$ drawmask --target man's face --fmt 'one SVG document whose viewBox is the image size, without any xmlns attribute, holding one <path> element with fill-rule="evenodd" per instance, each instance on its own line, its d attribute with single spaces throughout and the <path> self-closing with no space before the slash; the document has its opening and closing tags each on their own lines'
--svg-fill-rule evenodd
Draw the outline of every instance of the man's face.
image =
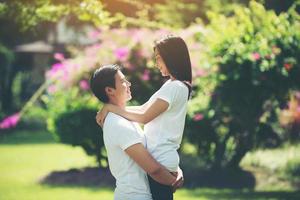
<svg viewBox="0 0 300 200">
<path fill-rule="evenodd" d="M 113 90 L 115 98 L 120 102 L 125 102 L 129 101 L 132 97 L 131 98 L 131 93 L 130 89 L 131 83 L 129 82 L 121 71 L 118 71 L 115 75 L 115 89 Z"/>
</svg>

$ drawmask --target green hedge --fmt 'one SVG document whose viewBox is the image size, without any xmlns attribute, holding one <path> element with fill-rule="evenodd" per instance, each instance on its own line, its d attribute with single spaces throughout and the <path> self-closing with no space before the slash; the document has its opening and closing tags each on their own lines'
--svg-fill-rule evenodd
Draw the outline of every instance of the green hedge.
<svg viewBox="0 0 300 200">
<path fill-rule="evenodd" d="M 106 156 L 104 146 L 102 129 L 98 125 L 95 120 L 95 115 L 96 117 L 97 110 L 93 109 L 81 108 L 82 109 L 75 110 L 68 112 L 60 113 L 55 120 L 55 124 L 56 130 L 54 134 L 59 141 L 66 144 L 70 144 L 73 146 L 79 146 L 83 148 L 87 154 L 91 156 L 95 156 L 99 165 L 102 166 L 102 161 L 106 159 Z"/>
</svg>

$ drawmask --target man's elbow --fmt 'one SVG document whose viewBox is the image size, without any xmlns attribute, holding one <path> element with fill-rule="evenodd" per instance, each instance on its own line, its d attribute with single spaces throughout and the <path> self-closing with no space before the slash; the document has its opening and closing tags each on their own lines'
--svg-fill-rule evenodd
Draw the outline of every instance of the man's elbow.
<svg viewBox="0 0 300 200">
<path fill-rule="evenodd" d="M 143 115 L 142 116 L 140 119 L 140 122 L 138 123 L 146 124 L 151 121 L 149 118 Z"/>
</svg>

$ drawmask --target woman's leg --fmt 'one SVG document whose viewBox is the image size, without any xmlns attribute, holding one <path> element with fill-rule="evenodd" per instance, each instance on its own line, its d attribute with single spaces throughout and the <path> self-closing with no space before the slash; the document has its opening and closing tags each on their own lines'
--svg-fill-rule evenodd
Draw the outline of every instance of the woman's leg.
<svg viewBox="0 0 300 200">
<path fill-rule="evenodd" d="M 171 186 L 164 185 L 157 182 L 148 175 L 148 179 L 151 192 L 153 200 L 173 200 L 173 190 Z"/>
</svg>

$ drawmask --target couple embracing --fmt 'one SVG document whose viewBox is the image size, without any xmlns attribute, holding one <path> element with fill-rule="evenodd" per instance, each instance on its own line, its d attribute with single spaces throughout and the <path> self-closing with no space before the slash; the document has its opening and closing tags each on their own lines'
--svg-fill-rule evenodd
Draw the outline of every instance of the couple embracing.
<svg viewBox="0 0 300 200">
<path fill-rule="evenodd" d="M 103 136 L 109 163 L 109 167 L 116 180 L 116 186 L 114 194 L 114 200 L 173 200 L 173 192 L 183 184 L 183 174 L 179 166 L 179 156 L 177 151 L 180 146 L 184 129 L 185 118 L 187 111 L 187 104 L 191 91 L 191 83 L 192 79 L 191 64 L 187 46 L 182 38 L 173 35 L 169 35 L 154 43 L 154 51 L 157 67 L 163 76 L 169 78 L 162 86 L 159 90 L 155 92 L 147 102 L 140 106 L 126 106 L 127 101 L 131 100 L 131 95 L 130 88 L 131 84 L 126 78 L 118 65 L 106 65 L 96 70 L 91 78 L 91 90 L 98 99 L 104 103 L 103 107 L 96 117 L 97 122 L 103 129 Z M 139 124 L 144 124 L 144 130 L 142 130 Z"/>
</svg>

